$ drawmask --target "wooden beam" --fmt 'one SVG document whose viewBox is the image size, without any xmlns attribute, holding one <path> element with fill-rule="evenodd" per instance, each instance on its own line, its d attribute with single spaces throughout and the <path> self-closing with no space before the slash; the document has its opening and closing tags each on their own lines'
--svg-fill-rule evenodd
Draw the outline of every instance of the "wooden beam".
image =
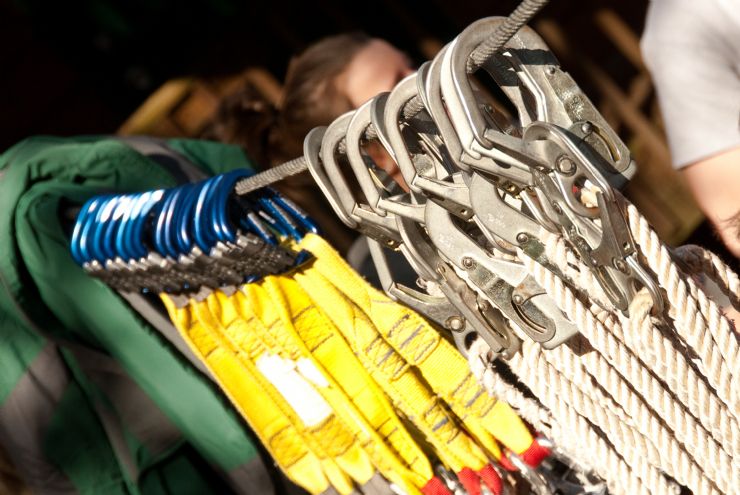
<svg viewBox="0 0 740 495">
<path fill-rule="evenodd" d="M 194 80 L 190 78 L 180 78 L 167 81 L 146 99 L 137 109 L 118 129 L 117 134 L 122 135 L 143 134 L 147 134 L 152 127 L 160 120 L 166 117 L 172 109 L 186 98 L 194 84 Z"/>
<path fill-rule="evenodd" d="M 642 71 L 646 70 L 640 49 L 639 38 L 637 34 L 623 21 L 621 17 L 612 10 L 604 8 L 597 11 L 593 17 L 597 25 L 619 50 L 638 70 Z"/>
</svg>

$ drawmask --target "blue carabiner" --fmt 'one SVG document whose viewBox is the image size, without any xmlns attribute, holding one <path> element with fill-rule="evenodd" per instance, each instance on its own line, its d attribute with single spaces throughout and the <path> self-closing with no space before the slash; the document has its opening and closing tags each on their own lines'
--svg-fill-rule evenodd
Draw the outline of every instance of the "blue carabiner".
<svg viewBox="0 0 740 495">
<path fill-rule="evenodd" d="M 277 245 L 279 241 L 270 228 L 264 224 L 259 215 L 254 210 L 249 210 L 246 214 L 240 218 L 240 225 L 245 231 L 255 233 L 264 241 L 272 245 Z"/>
<path fill-rule="evenodd" d="M 194 212 L 194 226 L 193 231 L 196 243 L 201 250 L 205 253 L 209 253 L 211 249 L 216 243 L 215 235 L 212 224 L 206 216 L 208 209 L 208 205 L 212 196 L 214 183 L 218 180 L 218 177 L 213 177 L 203 182 L 198 196 Z"/>
<path fill-rule="evenodd" d="M 110 224 L 114 211 L 120 200 L 120 196 L 111 196 L 104 200 L 104 203 L 98 211 L 93 226 L 91 234 L 91 242 L 89 246 L 90 251 L 94 259 L 105 265 L 106 260 L 109 259 L 103 245 L 106 231 L 110 228 Z"/>
<path fill-rule="evenodd" d="M 158 252 L 162 256 L 167 257 L 169 256 L 165 239 L 166 235 L 166 231 L 165 227 L 166 223 L 167 213 L 174 197 L 175 189 L 169 189 L 165 191 L 163 200 L 159 203 L 159 207 L 156 214 L 156 220 L 153 225 L 153 229 L 152 238 L 154 250 Z"/>
<path fill-rule="evenodd" d="M 210 185 L 206 203 L 204 206 L 203 213 L 199 220 L 203 222 L 204 228 L 209 232 L 212 237 L 213 243 L 211 246 L 220 241 L 223 241 L 225 235 L 219 222 L 218 201 L 221 185 L 224 183 L 225 177 L 223 174 L 214 177 Z"/>
<path fill-rule="evenodd" d="M 130 214 L 125 220 L 123 228 L 119 230 L 116 244 L 119 251 L 126 253 L 128 261 L 138 259 L 146 255 L 146 251 L 143 256 L 137 248 L 136 239 L 134 233 L 142 215 L 144 209 L 149 202 L 153 192 L 145 192 L 138 195 L 135 200 Z"/>
<path fill-rule="evenodd" d="M 95 197 L 85 216 L 84 222 L 82 226 L 79 241 L 80 253 L 83 263 L 91 262 L 94 258 L 91 249 L 91 239 L 97 217 L 100 209 L 104 206 L 107 196 Z"/>
<path fill-rule="evenodd" d="M 191 184 L 181 202 L 181 206 L 176 213 L 176 223 L 175 228 L 176 232 L 176 241 L 178 248 L 181 253 L 188 253 L 192 250 L 194 239 L 192 232 L 192 226 L 194 212 L 198 196 L 203 183 Z"/>
<path fill-rule="evenodd" d="M 81 208 L 77 216 L 70 241 L 70 253 L 77 264 L 82 265 L 87 261 L 82 251 L 83 237 L 83 230 L 89 218 L 95 211 L 99 203 L 99 197 L 93 197 L 86 201 Z"/>
<path fill-rule="evenodd" d="M 237 217 L 239 226 L 244 232 L 254 233 L 267 243 L 274 245 L 278 244 L 278 240 L 273 231 L 264 221 L 260 219 L 259 208 L 252 200 L 248 194 L 243 196 L 234 196 L 234 201 L 239 210 Z"/>
<path fill-rule="evenodd" d="M 99 251 L 101 257 L 100 261 L 104 264 L 108 260 L 114 259 L 116 254 L 111 242 L 109 242 L 111 238 L 115 239 L 115 236 L 111 236 L 111 233 L 115 232 L 117 220 L 117 213 L 121 203 L 123 200 L 123 196 L 117 195 L 109 201 L 107 216 L 96 226 L 96 230 L 93 239 L 95 248 Z"/>
<path fill-rule="evenodd" d="M 276 191 L 269 190 L 274 193 L 273 200 L 292 216 L 303 228 L 307 233 L 320 234 L 320 230 L 317 224 L 299 207 L 292 201 Z"/>
<path fill-rule="evenodd" d="M 114 248 L 119 257 L 125 261 L 133 260 L 133 256 L 128 247 L 125 241 L 129 233 L 130 229 L 143 197 L 146 193 L 137 193 L 129 195 L 128 201 L 129 201 L 128 207 L 123 212 L 119 227 L 116 232 L 114 243 Z"/>
<path fill-rule="evenodd" d="M 230 172 L 224 175 L 224 179 L 220 182 L 217 194 L 214 199 L 214 203 L 216 222 L 220 227 L 222 241 L 234 242 L 236 238 L 236 233 L 233 227 L 233 223 L 230 217 L 231 208 L 233 204 L 231 201 L 233 188 L 236 182 L 241 179 L 250 175 L 246 169 L 238 169 Z"/>
<path fill-rule="evenodd" d="M 146 220 L 146 216 L 153 203 L 152 198 L 160 191 L 148 191 L 134 196 L 129 215 L 124 215 L 124 224 L 118 231 L 116 242 L 117 250 L 127 256 L 123 259 L 133 260 L 146 257 L 148 251 L 144 246 L 141 238 L 140 227 Z"/>
<path fill-rule="evenodd" d="M 292 218 L 283 210 L 269 197 L 263 197 L 259 199 L 262 205 L 273 218 L 284 227 L 290 237 L 297 241 L 301 240 L 303 236 L 298 229 Z"/>
<path fill-rule="evenodd" d="M 178 259 L 180 254 L 187 254 L 185 253 L 180 253 L 177 241 L 177 236 L 176 227 L 179 223 L 179 219 L 177 215 L 178 210 L 181 209 L 181 199 L 188 194 L 190 184 L 176 188 L 167 209 L 164 227 L 165 231 L 163 237 L 168 254 L 174 259 Z"/>
<path fill-rule="evenodd" d="M 116 241 L 118 237 L 118 232 L 123 229 L 124 225 L 125 217 L 132 207 L 133 195 L 120 195 L 116 204 L 112 211 L 110 220 L 105 228 L 101 244 L 101 248 L 107 259 L 113 260 L 117 258 L 125 259 L 125 253 L 118 250 Z"/>
<path fill-rule="evenodd" d="M 129 243 L 132 250 L 138 258 L 143 258 L 148 256 L 150 250 L 154 249 L 153 232 L 153 225 L 156 220 L 157 216 L 154 212 L 158 211 L 161 206 L 164 196 L 165 190 L 160 189 L 153 192 L 150 198 L 143 207 L 132 227 L 131 235 L 127 242 Z"/>
<path fill-rule="evenodd" d="M 290 233 L 284 223 L 279 221 L 267 212 L 265 207 L 263 198 L 258 198 L 256 211 L 259 218 L 268 224 L 271 230 L 275 232 L 279 238 L 285 238 L 290 236 Z"/>
</svg>

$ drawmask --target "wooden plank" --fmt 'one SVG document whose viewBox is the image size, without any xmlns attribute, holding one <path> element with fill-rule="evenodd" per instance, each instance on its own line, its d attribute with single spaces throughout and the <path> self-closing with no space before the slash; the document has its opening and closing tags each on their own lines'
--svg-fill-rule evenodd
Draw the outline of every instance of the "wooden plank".
<svg viewBox="0 0 740 495">
<path fill-rule="evenodd" d="M 166 138 L 183 137 L 197 137 L 195 136 L 189 136 L 186 131 L 182 128 L 171 118 L 168 115 L 167 117 L 157 121 L 152 124 L 147 131 L 146 135 L 154 137 Z"/>
<path fill-rule="evenodd" d="M 196 82 L 188 93 L 188 97 L 175 107 L 171 113 L 171 117 L 178 126 L 184 130 L 187 136 L 194 136 L 198 135 L 213 117 L 219 105 L 219 99 L 201 82 Z"/>
<path fill-rule="evenodd" d="M 619 50 L 639 71 L 647 71 L 641 54 L 638 35 L 624 22 L 620 16 L 610 9 L 605 8 L 597 10 L 594 15 L 594 19 L 597 25 Z"/>
<path fill-rule="evenodd" d="M 627 92 L 629 101 L 634 107 L 638 108 L 642 107 L 652 94 L 653 92 L 653 87 L 652 80 L 647 72 L 641 72 L 635 77 L 631 81 Z"/>
<path fill-rule="evenodd" d="M 149 130 L 159 121 L 167 118 L 171 110 L 188 96 L 190 90 L 194 84 L 193 78 L 180 78 L 167 81 L 151 95 L 137 109 L 119 128 L 117 133 L 121 135 L 149 134 Z"/>
<path fill-rule="evenodd" d="M 242 78 L 256 87 L 260 94 L 273 104 L 277 106 L 282 96 L 282 87 L 279 81 L 268 71 L 262 68 L 256 67 L 245 70 L 242 74 Z"/>
<path fill-rule="evenodd" d="M 655 155 L 658 160 L 668 162 L 670 161 L 670 154 L 664 138 L 650 121 L 611 78 L 608 74 L 595 64 L 586 59 L 582 59 L 581 64 L 584 70 L 588 74 L 603 96 L 613 102 L 615 111 L 627 128 L 639 136 Z"/>
<path fill-rule="evenodd" d="M 211 89 L 215 96 L 221 99 L 234 94 L 248 84 L 257 89 L 261 96 L 274 105 L 278 104 L 282 95 L 282 88 L 281 84 L 272 73 L 261 67 L 250 67 L 239 73 L 206 80 L 203 82 Z"/>
<path fill-rule="evenodd" d="M 653 90 L 652 81 L 648 73 L 642 72 L 633 78 L 630 82 L 627 97 L 631 105 L 638 109 L 642 107 L 651 95 Z M 615 102 L 611 98 L 602 96 L 599 106 L 599 110 L 602 115 L 615 132 L 619 133 L 622 123 L 623 123 L 618 111 L 615 107 Z"/>
</svg>

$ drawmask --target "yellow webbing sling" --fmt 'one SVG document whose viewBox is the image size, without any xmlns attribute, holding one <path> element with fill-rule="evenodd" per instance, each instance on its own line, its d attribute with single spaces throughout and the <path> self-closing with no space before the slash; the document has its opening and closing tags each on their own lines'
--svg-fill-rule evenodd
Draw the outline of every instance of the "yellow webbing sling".
<svg viewBox="0 0 740 495">
<path fill-rule="evenodd" d="M 274 349 L 281 349 L 290 358 L 305 365 L 307 358 L 311 364 L 310 369 L 319 372 L 326 381 L 326 385 L 316 387 L 357 439 L 380 473 L 411 493 L 417 493 L 433 476 L 431 466 L 426 456 L 411 438 L 385 397 L 365 371 L 339 334 L 321 315 L 319 311 L 301 291 L 290 291 L 290 297 L 284 297 L 277 284 L 296 283 L 285 277 L 269 277 L 261 284 L 251 284 L 244 287 L 243 291 L 228 298 L 238 309 L 244 321 L 252 322 L 252 328 L 264 330 L 262 337 Z M 355 467 L 350 464 L 341 465 L 349 472 Z M 360 484 L 365 482 L 358 474 L 355 478 Z M 217 298 L 228 299 L 221 293 Z M 254 320 L 260 321 L 254 326 Z"/>
<path fill-rule="evenodd" d="M 252 311 L 262 308 L 263 318 L 272 321 L 272 333 L 279 332 L 283 322 L 270 316 L 281 305 L 267 299 L 263 290 L 254 284 L 245 288 L 246 293 L 251 289 L 262 291 L 262 299 L 246 304 L 246 295 L 239 293 L 228 297 L 218 291 L 211 294 L 202 302 L 191 301 L 185 308 L 177 308 L 167 296 L 162 296 L 174 322 L 252 427 L 289 478 L 313 493 L 321 493 L 331 486 L 344 495 L 350 493 L 356 485 L 364 485 L 373 475 L 375 470 L 366 453 L 355 440 L 355 436 L 333 415 L 317 427 L 306 428 L 282 396 L 262 375 L 254 362 L 267 353 L 278 353 L 285 350 L 270 334 L 262 322 Z M 382 434 L 365 425 L 360 425 L 363 435 L 371 438 L 363 447 L 372 450 L 379 471 L 410 494 L 417 493 L 434 476 L 426 456 L 410 437 L 381 392 L 369 379 L 358 391 L 361 397 L 365 387 L 376 390 L 374 400 L 363 400 L 361 406 L 364 413 L 371 414 L 373 402 L 382 399 L 387 405 L 375 416 Z M 343 402 L 338 394 L 323 387 L 317 387 L 332 399 L 334 411 L 349 412 L 349 398 Z M 410 469 L 397 460 L 384 441 L 398 444 L 415 469 Z M 361 367 L 354 370 L 345 368 L 342 376 L 350 382 L 363 375 L 346 371 L 363 372 Z M 271 431 L 279 431 L 279 437 L 270 437 Z M 393 416 L 383 418 L 382 411 Z M 346 357 L 356 359 L 350 352 Z M 295 449 L 304 446 L 299 453 Z"/>
<path fill-rule="evenodd" d="M 191 300 L 185 308 L 178 308 L 166 295 L 162 296 L 175 325 L 264 443 L 286 475 L 312 493 L 320 493 L 331 486 L 344 495 L 367 481 L 377 472 L 409 493 L 447 493 L 433 474 L 428 454 L 416 443 L 395 412 L 402 414 L 423 436 L 437 458 L 454 472 L 475 472 L 474 483 L 486 482 L 493 489 L 483 472 L 491 474 L 489 459 L 502 459 L 497 440 L 518 454 L 532 445 L 532 436 L 512 409 L 488 396 L 473 378 L 463 357 L 420 316 L 370 287 L 319 236 L 309 235 L 297 247 L 310 251 L 317 258 L 288 274 L 267 277 L 260 282 L 246 285 L 230 297 L 217 290 L 200 302 Z"/>
<path fill-rule="evenodd" d="M 325 403 L 332 411 L 324 417 L 311 421 L 308 416 L 315 415 L 318 404 L 314 405 L 313 410 L 306 410 L 312 404 L 291 403 L 292 409 L 297 412 L 302 412 L 303 425 L 310 434 L 310 438 L 316 443 L 314 448 L 332 460 L 330 482 L 341 493 L 350 493 L 354 484 L 362 485 L 369 481 L 375 470 L 367 454 L 356 440 L 355 435 L 336 414 L 344 404 L 336 400 L 337 394 L 332 391 L 324 376 L 310 362 L 301 360 L 304 356 L 288 353 L 284 346 L 271 337 L 265 322 L 254 314 L 245 319 L 238 313 L 232 300 L 217 291 L 209 296 L 205 301 L 224 334 L 238 352 L 250 345 L 250 340 L 260 342 L 264 351 L 258 359 L 258 368 L 261 373 L 270 375 L 264 364 L 265 359 L 270 359 L 279 366 L 287 364 L 296 368 L 295 377 L 307 379 L 308 385 L 325 399 L 336 399 Z M 281 392 L 287 401 L 293 399 L 291 395 L 301 393 L 300 389 L 292 388 Z M 281 328 L 281 320 L 270 320 L 270 327 L 274 330 Z M 268 307 L 274 306 L 268 303 Z"/>
<path fill-rule="evenodd" d="M 240 359 L 211 329 L 204 326 L 194 314 L 191 305 L 180 308 L 166 295 L 161 296 L 173 322 L 196 355 L 202 360 L 236 408 L 249 423 L 275 461 L 287 476 L 312 494 L 318 494 L 328 489 L 330 485 L 318 456 L 311 451 L 296 425 L 296 418 L 285 405 L 279 395 L 256 368 L 246 355 Z M 257 353 L 262 351 L 255 345 Z"/>
<path fill-rule="evenodd" d="M 300 245 L 316 257 L 312 266 L 303 273 L 315 270 L 365 312 L 368 317 L 381 332 L 384 340 L 410 363 L 417 367 L 432 388 L 452 409 L 472 432 L 488 431 L 513 452 L 520 454 L 529 448 L 533 441 L 531 434 L 516 413 L 507 405 L 489 396 L 473 377 L 463 356 L 418 314 L 391 300 L 384 294 L 369 285 L 320 237 L 309 234 Z M 487 445 L 482 434 L 477 438 Z"/>
<path fill-rule="evenodd" d="M 395 405 L 424 435 L 442 461 L 456 473 L 466 467 L 477 471 L 489 462 L 484 451 L 460 426 L 458 421 L 428 386 L 416 369 L 409 365 L 382 337 L 377 329 L 362 310 L 355 305 L 324 278 L 314 267 L 310 266 L 294 275 L 297 281 L 317 304 L 321 306 L 335 325 L 343 334 L 379 386 L 383 388 Z"/>
</svg>

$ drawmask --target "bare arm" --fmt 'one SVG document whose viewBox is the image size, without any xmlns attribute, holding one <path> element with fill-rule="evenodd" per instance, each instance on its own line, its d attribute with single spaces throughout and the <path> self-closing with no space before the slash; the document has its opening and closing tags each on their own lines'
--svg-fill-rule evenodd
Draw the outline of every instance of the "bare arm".
<svg viewBox="0 0 740 495">
<path fill-rule="evenodd" d="M 740 258 L 740 146 L 696 162 L 686 167 L 682 171 L 685 178 L 699 205 L 709 220 L 713 224 L 726 246 L 736 257 Z"/>
</svg>

